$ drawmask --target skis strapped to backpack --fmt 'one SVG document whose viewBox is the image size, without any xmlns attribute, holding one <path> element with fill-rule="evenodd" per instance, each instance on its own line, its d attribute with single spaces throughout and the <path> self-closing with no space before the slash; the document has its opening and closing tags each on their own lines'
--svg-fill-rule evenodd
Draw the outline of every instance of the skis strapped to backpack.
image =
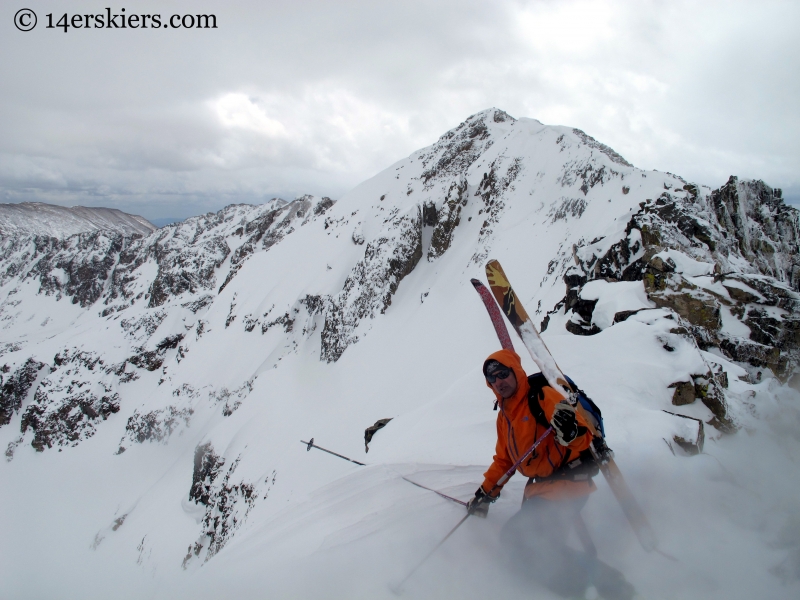
<svg viewBox="0 0 800 600">
<path fill-rule="evenodd" d="M 492 302 L 487 290 L 478 280 L 473 279 L 472 283 L 482 298 L 504 348 L 513 349 L 507 330 L 501 319 L 497 319 L 498 305 L 507 317 L 549 385 L 563 396 L 584 417 L 595 438 L 590 448 L 593 456 L 632 527 L 642 547 L 647 551 L 656 550 L 658 540 L 643 511 L 630 490 L 614 460 L 612 451 L 605 444 L 602 416 L 598 407 L 561 371 L 513 290 L 499 262 L 493 260 L 486 264 L 486 274 L 496 303 Z"/>
<path fill-rule="evenodd" d="M 478 279 L 471 279 L 472 284 L 480 296 L 489 314 L 499 340 L 503 349 L 515 350 L 497 303 L 487 288 Z M 605 437 L 602 414 L 599 408 L 574 381 L 567 376 L 562 375 L 576 396 L 579 403 L 590 417 L 589 422 L 593 428 L 593 433 L 598 432 L 601 438 Z M 544 374 L 540 373 L 530 377 L 529 382 L 533 388 L 539 388 L 549 384 Z M 535 417 L 535 410 L 531 411 Z"/>
</svg>

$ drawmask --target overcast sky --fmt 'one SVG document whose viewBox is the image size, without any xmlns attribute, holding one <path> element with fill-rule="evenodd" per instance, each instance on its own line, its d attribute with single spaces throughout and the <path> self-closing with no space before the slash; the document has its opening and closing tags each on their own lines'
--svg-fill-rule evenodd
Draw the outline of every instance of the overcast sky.
<svg viewBox="0 0 800 600">
<path fill-rule="evenodd" d="M 800 203 L 800 2 L 728 2 L 470 1 L 273 2 L 129 1 L 111 6 L 106 0 L 0 0 L 0 202 L 42 201 L 60 204 L 115 207 L 153 219 L 191 216 L 237 202 L 259 203 L 276 195 L 288 199 L 304 193 L 338 197 L 363 180 L 437 138 L 475 112 L 493 106 L 547 123 L 578 127 L 616 150 L 639 168 L 665 170 L 712 187 L 723 185 L 729 175 L 763 179 Z M 47 14 L 101 14 L 108 5 L 114 13 L 160 14 L 163 22 L 173 14 L 216 14 L 218 29 L 47 29 Z M 14 28 L 14 14 L 24 6 L 38 13 L 38 27 L 26 33 Z"/>
</svg>

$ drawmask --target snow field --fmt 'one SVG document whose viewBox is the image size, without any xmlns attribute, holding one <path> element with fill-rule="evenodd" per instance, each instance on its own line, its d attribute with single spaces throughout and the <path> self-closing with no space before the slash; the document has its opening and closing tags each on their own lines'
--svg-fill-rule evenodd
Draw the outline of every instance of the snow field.
<svg viewBox="0 0 800 600">
<path fill-rule="evenodd" d="M 45 360 L 67 345 L 101 350 L 111 363 L 128 357 L 132 343 L 153 345 L 170 334 L 184 333 L 185 357 L 168 350 L 162 370 L 138 370 L 140 379 L 118 386 L 122 408 L 77 446 L 36 453 L 28 442 L 18 447 L 11 462 L 0 464 L 2 547 L 0 574 L 8 598 L 391 598 L 390 585 L 402 579 L 463 515 L 463 508 L 401 480 L 400 473 L 465 500 L 471 498 L 492 458 L 495 440 L 493 397 L 479 371 L 485 357 L 500 346 L 470 277 L 484 278 L 482 253 L 499 260 L 537 325 L 564 295 L 563 269 L 574 262 L 572 245 L 579 240 L 606 248 L 620 239 L 633 209 L 679 181 L 670 174 L 637 171 L 579 143 L 572 130 L 523 119 L 514 123 L 486 121 L 493 141 L 466 171 L 467 199 L 448 250 L 429 262 L 425 227 L 421 261 L 400 283 L 384 313 L 360 319 L 353 332 L 359 337 L 334 364 L 319 361 L 324 316 L 310 314 L 299 301 L 307 295 L 337 295 L 372 241 L 392 236 L 390 214 L 413 216 L 426 201 L 440 203 L 458 174 L 422 182 L 423 149 L 351 191 L 319 219 L 308 221 L 266 252 L 256 252 L 209 306 L 194 313 L 180 305 L 191 297 L 172 299 L 154 334 L 125 334 L 118 322 L 158 311 L 137 305 L 106 318 L 26 288 L 8 339 L 26 341 Z M 594 319 L 603 332 L 587 338 L 566 332 L 564 309 L 552 314 L 543 337 L 559 365 L 600 405 L 618 464 L 649 517 L 663 549 L 680 562 L 642 551 L 602 477 L 583 514 L 603 560 L 624 572 L 645 598 L 793 598 L 799 586 L 772 574 L 800 544 L 800 534 L 792 528 L 800 511 L 796 462 L 800 450 L 798 393 L 768 377 L 756 385 L 738 380 L 745 370 L 668 332 L 677 325 L 665 309 L 650 309 L 640 282 L 595 282 L 584 288 L 584 299 L 598 298 Z M 553 597 L 539 586 L 511 578 L 499 557 L 497 533 L 519 506 L 524 480 L 514 477 L 486 520 L 470 519 L 406 585 L 408 598 Z M 235 481 L 252 484 L 257 499 L 247 514 L 239 507 L 237 528 L 220 552 L 204 563 L 204 554 L 181 563 L 200 534 L 206 508 L 189 500 L 196 448 L 209 442 L 228 468 L 236 462 Z M 674 408 L 668 384 L 705 372 L 707 362 L 719 363 L 728 374 L 731 407 L 744 429 L 724 438 L 707 426 L 705 453 L 691 457 L 664 442 L 685 431 L 687 421 L 662 412 L 669 410 L 708 421 L 713 414 L 700 402 Z M 165 440 L 131 444 L 117 454 L 129 417 L 171 405 L 192 409 L 191 417 Z M 525 166 L 496 200 L 504 205 L 494 219 L 477 193 L 492 165 L 503 176 L 518 156 Z M 586 161 L 617 172 L 586 192 L 562 179 Z M 295 319 L 291 331 L 281 324 L 245 331 L 246 316 L 270 321 L 285 313 Z M 669 253 L 681 270 L 700 281 L 708 271 L 695 260 Z M 312 437 L 322 446 L 369 464 L 363 468 L 300 444 Z M 378 419 L 393 417 L 364 454 L 363 431 Z M 0 433 L 0 448 L 19 436 L 19 414 Z M 52 313 L 46 336 L 28 327 Z M 616 311 L 646 309 L 612 326 Z M 524 368 L 533 373 L 533 361 L 523 353 Z M 227 417 L 222 410 L 241 402 Z"/>
</svg>

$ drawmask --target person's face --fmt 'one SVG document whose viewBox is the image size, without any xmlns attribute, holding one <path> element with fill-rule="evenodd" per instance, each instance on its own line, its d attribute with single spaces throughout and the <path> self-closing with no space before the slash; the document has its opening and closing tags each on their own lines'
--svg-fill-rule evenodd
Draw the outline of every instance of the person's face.
<svg viewBox="0 0 800 600">
<path fill-rule="evenodd" d="M 517 381 L 512 369 L 507 369 L 508 374 L 507 377 L 501 379 L 496 372 L 495 377 L 495 381 L 490 383 L 491 386 L 496 393 L 500 395 L 500 398 L 507 399 L 514 395 L 517 389 Z"/>
</svg>

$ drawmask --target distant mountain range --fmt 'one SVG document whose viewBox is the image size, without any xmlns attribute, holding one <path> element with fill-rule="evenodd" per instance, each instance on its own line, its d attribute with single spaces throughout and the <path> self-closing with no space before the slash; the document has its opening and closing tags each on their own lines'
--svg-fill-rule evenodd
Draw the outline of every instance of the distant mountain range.
<svg viewBox="0 0 800 600">
<path fill-rule="evenodd" d="M 76 234 L 103 230 L 128 235 L 138 234 L 147 235 L 158 228 L 141 216 L 126 213 L 116 209 L 97 207 L 68 207 L 36 202 L 26 202 L 17 204 L 0 204 L 0 235 L 34 235 L 54 237 L 62 239 Z"/>
</svg>

